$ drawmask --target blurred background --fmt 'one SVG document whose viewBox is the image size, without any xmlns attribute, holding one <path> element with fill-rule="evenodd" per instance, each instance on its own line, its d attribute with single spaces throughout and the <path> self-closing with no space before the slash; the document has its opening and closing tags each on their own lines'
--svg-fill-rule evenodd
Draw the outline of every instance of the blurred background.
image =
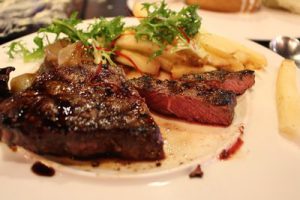
<svg viewBox="0 0 300 200">
<path fill-rule="evenodd" d="M 282 35 L 298 38 L 300 38 L 300 30 L 299 26 L 300 20 L 300 0 L 244 0 L 250 5 L 255 5 L 255 9 L 241 10 L 239 6 L 237 11 L 221 10 L 227 8 L 235 8 L 228 2 L 241 2 L 239 1 L 217 0 L 164 0 L 172 10 L 178 10 L 190 3 L 201 3 L 201 9 L 199 9 L 199 14 L 202 18 L 202 27 L 211 32 L 218 33 L 235 38 L 247 38 L 267 47 L 271 39 L 277 36 Z M 131 10 L 134 10 L 134 5 L 138 2 L 145 1 L 152 2 L 161 0 L 0 0 L 0 44 L 4 43 L 27 34 L 37 31 L 41 27 L 51 23 L 52 19 L 57 18 L 68 18 L 72 12 L 77 11 L 78 15 L 81 19 L 89 19 L 101 16 L 105 17 L 120 16 L 132 16 Z M 216 11 L 209 6 L 213 2 L 220 7 Z M 220 1 L 226 6 L 219 6 Z M 205 7 L 206 3 L 208 3 L 208 7 Z"/>
<path fill-rule="evenodd" d="M 67 18 L 72 12 L 77 11 L 78 15 L 81 19 L 89 19 L 100 16 L 109 17 L 118 15 L 127 16 L 131 16 L 131 11 L 127 7 L 126 0 L 0 0 L 0 44 L 4 43 L 24 35 L 37 31 L 41 27 L 51 23 L 52 19 L 57 18 Z"/>
</svg>

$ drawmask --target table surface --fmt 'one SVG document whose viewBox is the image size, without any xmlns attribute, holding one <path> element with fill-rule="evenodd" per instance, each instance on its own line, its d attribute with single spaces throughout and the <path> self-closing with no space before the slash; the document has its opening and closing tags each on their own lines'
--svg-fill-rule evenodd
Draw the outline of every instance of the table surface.
<svg viewBox="0 0 300 200">
<path fill-rule="evenodd" d="M 65 0 L 58 3 L 64 4 L 64 8 L 58 7 L 53 8 L 57 13 L 57 9 L 65 14 L 65 16 L 70 16 L 74 12 L 78 12 L 79 18 L 84 19 L 90 19 L 102 16 L 104 17 L 123 16 L 132 16 L 131 10 L 127 7 L 126 0 Z M 46 24 L 35 23 L 30 23 L 32 24 L 27 25 L 25 30 L 23 30 L 6 35 L 0 36 L 0 44 L 5 43 L 17 38 L 37 31 L 41 27 L 45 26 Z M 16 4 L 15 11 L 16 12 L 24 12 L 24 14 L 18 14 L 19 20 L 24 22 L 24 17 L 32 16 L 32 18 L 40 13 L 45 10 L 52 11 L 47 3 L 41 4 L 35 8 L 32 8 L 31 13 L 27 13 L 28 11 L 24 8 L 20 11 L 20 9 Z M 11 20 L 9 19 L 5 19 L 5 13 L 3 12 L 1 16 L 0 17 L 0 21 Z M 5 10 L 4 3 L 6 2 L 0 2 L 0 12 L 1 10 L 1 6 L 3 11 Z M 34 4 L 33 0 L 26 0 L 27 2 L 26 6 L 30 6 L 30 3 Z M 0 33 L 4 31 L 3 25 L 0 23 Z M 9 9 L 14 9 L 12 5 Z M 15 25 L 10 25 L 8 22 L 8 26 L 13 26 Z M 17 0 L 8 0 L 11 1 L 19 1 Z M 66 3 L 60 3 L 64 1 Z"/>
</svg>

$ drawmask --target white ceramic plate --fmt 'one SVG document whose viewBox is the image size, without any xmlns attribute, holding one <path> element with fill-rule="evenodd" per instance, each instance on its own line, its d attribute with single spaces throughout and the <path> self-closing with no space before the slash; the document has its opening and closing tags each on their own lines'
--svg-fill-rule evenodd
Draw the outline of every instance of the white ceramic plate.
<svg viewBox="0 0 300 200">
<path fill-rule="evenodd" d="M 279 200 L 283 199 L 296 200 L 300 198 L 299 186 L 300 182 L 300 149 L 284 139 L 279 135 L 277 125 L 277 117 L 275 103 L 275 83 L 277 70 L 282 58 L 260 46 L 248 41 L 237 39 L 243 44 L 262 53 L 267 57 L 269 64 L 265 71 L 257 72 L 255 85 L 247 95 L 247 119 L 243 138 L 244 144 L 238 153 L 228 160 L 224 161 L 213 161 L 202 166 L 205 176 L 201 179 L 190 179 L 188 175 L 197 162 L 192 163 L 186 166 L 163 171 L 154 172 L 145 176 L 141 175 L 125 176 L 112 175 L 106 176 L 102 172 L 101 176 L 94 175 L 90 176 L 90 173 L 76 169 L 70 169 L 64 166 L 56 166 L 56 175 L 50 178 L 40 177 L 31 172 L 32 160 L 24 158 L 23 154 L 13 153 L 5 145 L 1 145 L 0 156 L 0 183 L 1 199 L 44 199 L 49 200 L 65 198 L 72 199 L 152 199 L 228 199 L 266 199 Z M 14 75 L 29 71 L 33 71 L 38 67 L 38 63 L 23 63 L 21 59 L 9 60 L 2 45 L 0 51 L 1 67 L 12 65 L 18 67 Z M 33 34 L 21 39 L 31 44 Z"/>
<path fill-rule="evenodd" d="M 235 38 L 245 38 L 255 40 L 270 40 L 275 37 L 279 35 L 283 35 L 300 38 L 300 30 L 299 25 L 300 19 L 300 15 L 295 14 L 285 11 L 267 8 L 263 7 L 260 11 L 253 13 L 222 13 L 203 10 L 199 10 L 199 15 L 203 18 L 202 23 L 204 28 L 211 32 L 221 33 L 227 36 L 231 36 Z M 178 10 L 185 6 L 184 0 L 165 0 L 169 5 L 169 7 L 175 10 Z M 130 9 L 132 9 L 135 2 L 138 1 L 144 1 L 142 0 L 127 0 L 127 4 Z"/>
</svg>

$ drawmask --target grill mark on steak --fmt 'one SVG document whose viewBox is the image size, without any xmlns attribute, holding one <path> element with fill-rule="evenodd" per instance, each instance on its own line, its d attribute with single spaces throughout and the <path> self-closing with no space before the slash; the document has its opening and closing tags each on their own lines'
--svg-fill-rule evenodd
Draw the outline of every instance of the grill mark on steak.
<svg viewBox="0 0 300 200">
<path fill-rule="evenodd" d="M 205 83 L 211 87 L 226 90 L 231 91 L 238 95 L 242 95 L 245 91 L 253 86 L 255 82 L 255 78 L 254 71 L 250 70 L 244 70 L 236 72 L 230 72 L 221 70 L 217 70 L 215 71 L 198 74 L 193 74 L 185 75 L 179 79 L 182 81 L 189 82 Z"/>
<path fill-rule="evenodd" d="M 0 132 L 1 140 L 9 145 L 18 145 L 39 154 L 47 154 L 59 156 L 66 156 L 81 159 L 103 156 L 118 157 L 125 159 L 142 160 L 155 160 L 164 158 L 163 143 L 159 128 L 152 118 L 146 105 L 132 85 L 126 82 L 123 70 L 118 67 L 104 66 L 100 73 L 93 81 L 100 84 L 91 84 L 89 77 L 95 72 L 98 66 L 78 66 L 54 68 L 52 67 L 39 74 L 31 87 L 24 91 L 16 94 L 0 103 Z"/>
<path fill-rule="evenodd" d="M 145 98 L 146 102 L 150 109 L 159 113 L 173 116 L 190 121 L 203 123 L 206 124 L 226 126 L 230 125 L 234 116 L 234 108 L 236 104 L 236 96 L 233 92 L 212 88 L 205 84 L 198 84 L 173 80 L 161 80 L 155 79 L 149 76 L 144 76 L 142 77 L 130 80 L 130 81 L 139 92 L 141 96 Z"/>
</svg>

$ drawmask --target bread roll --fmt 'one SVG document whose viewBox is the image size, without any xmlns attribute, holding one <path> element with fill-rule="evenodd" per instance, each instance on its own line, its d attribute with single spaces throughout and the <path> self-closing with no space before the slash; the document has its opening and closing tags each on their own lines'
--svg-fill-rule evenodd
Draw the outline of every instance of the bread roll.
<svg viewBox="0 0 300 200">
<path fill-rule="evenodd" d="M 255 11 L 259 9 L 261 5 L 261 0 L 186 0 L 186 3 L 192 5 L 198 5 L 202 9 L 221 12 L 251 12 Z"/>
<path fill-rule="evenodd" d="M 300 0 L 263 0 L 262 2 L 265 6 L 273 8 L 279 8 L 287 10 L 295 13 L 300 14 Z"/>
<path fill-rule="evenodd" d="M 262 0 L 262 4 L 268 7 L 275 8 L 279 8 L 279 5 L 278 0 Z"/>
<path fill-rule="evenodd" d="M 280 7 L 295 13 L 300 14 L 300 0 L 278 0 L 278 3 Z"/>
</svg>

